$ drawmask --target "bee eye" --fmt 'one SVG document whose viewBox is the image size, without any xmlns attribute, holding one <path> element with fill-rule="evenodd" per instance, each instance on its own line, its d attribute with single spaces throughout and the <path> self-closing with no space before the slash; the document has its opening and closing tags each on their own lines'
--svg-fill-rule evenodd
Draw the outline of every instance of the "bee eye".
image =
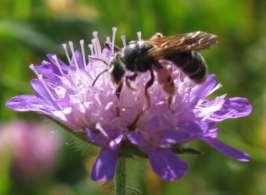
<svg viewBox="0 0 266 195">
<path fill-rule="evenodd" d="M 142 53 L 146 52 L 153 47 L 152 45 L 148 44 L 142 44 L 140 48 L 141 52 Z"/>
</svg>

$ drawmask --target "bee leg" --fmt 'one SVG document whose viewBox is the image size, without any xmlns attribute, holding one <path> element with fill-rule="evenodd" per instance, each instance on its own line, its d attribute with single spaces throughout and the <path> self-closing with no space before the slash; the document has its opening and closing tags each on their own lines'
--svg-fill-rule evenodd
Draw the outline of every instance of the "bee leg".
<svg viewBox="0 0 266 195">
<path fill-rule="evenodd" d="M 135 73 L 132 75 L 126 76 L 125 80 L 126 84 L 126 86 L 130 89 L 134 91 L 136 91 L 136 88 L 132 87 L 131 83 L 130 82 L 130 81 L 134 81 L 136 79 L 137 75 L 137 73 Z"/>
<path fill-rule="evenodd" d="M 163 89 L 168 95 L 167 102 L 168 100 L 169 109 L 173 101 L 173 98 L 176 92 L 176 87 L 173 80 L 171 73 L 168 69 L 162 66 L 157 65 L 154 67 L 156 67 L 155 69 L 157 73 L 159 83 L 160 83 Z"/>
<path fill-rule="evenodd" d="M 118 99 L 119 99 L 123 85 L 123 82 L 121 81 L 117 83 L 116 89 L 115 93 Z"/>
<path fill-rule="evenodd" d="M 151 105 L 151 99 L 149 93 L 148 94 L 148 89 L 153 85 L 155 78 L 154 74 L 152 69 L 150 69 L 150 76 L 151 76 L 149 81 L 145 84 L 145 96 L 147 101 L 148 109 Z"/>
<path fill-rule="evenodd" d="M 112 71 L 111 72 L 111 76 L 116 88 L 115 95 L 119 98 L 123 85 L 123 78 L 125 74 L 125 68 L 120 55 L 117 55 L 115 59 L 111 62 Z"/>
<path fill-rule="evenodd" d="M 123 80 L 118 81 L 120 82 L 115 83 L 116 91 L 115 89 L 115 94 L 119 100 L 120 96 L 123 86 Z M 116 106 L 116 114 L 119 118 L 120 115 L 120 111 L 119 106 Z"/>
<path fill-rule="evenodd" d="M 92 86 L 93 87 L 96 83 L 97 81 L 100 77 L 101 76 L 106 72 L 110 70 L 108 69 L 106 69 L 104 70 L 98 74 L 92 83 L 91 87 Z"/>
<path fill-rule="evenodd" d="M 169 95 L 167 101 L 168 99 L 168 103 L 169 109 L 173 101 L 173 97 L 176 91 L 176 90 L 173 79 L 171 75 L 169 75 L 167 80 L 167 84 L 165 86 L 165 91 L 167 91 L 168 95 Z"/>
</svg>

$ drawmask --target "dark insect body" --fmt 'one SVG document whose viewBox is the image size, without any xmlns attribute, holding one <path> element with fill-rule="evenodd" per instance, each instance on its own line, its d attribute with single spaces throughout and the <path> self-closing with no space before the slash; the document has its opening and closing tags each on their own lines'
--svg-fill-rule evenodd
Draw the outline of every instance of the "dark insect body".
<svg viewBox="0 0 266 195">
<path fill-rule="evenodd" d="M 165 56 L 165 59 L 172 61 L 177 67 L 181 69 L 183 73 L 184 73 L 192 80 L 197 83 L 200 83 L 204 81 L 207 73 L 207 64 L 206 64 L 204 59 L 199 52 L 191 51 L 187 52 L 183 52 Z"/>
<path fill-rule="evenodd" d="M 165 66 L 159 63 L 159 60 L 164 59 L 170 61 L 192 80 L 196 83 L 200 83 L 204 81 L 207 73 L 207 66 L 204 59 L 199 52 L 200 50 L 208 48 L 217 42 L 217 36 L 212 34 L 200 31 L 195 32 L 170 36 L 164 36 L 158 32 L 148 40 L 140 40 L 131 42 L 116 54 L 110 65 L 112 69 L 111 75 L 115 84 L 117 84 L 117 88 L 116 95 L 119 97 L 122 86 L 124 76 L 126 81 L 126 85 L 131 89 L 130 81 L 134 81 L 139 73 L 150 72 L 150 79 L 145 86 L 145 93 L 148 103 L 148 107 L 150 104 L 150 99 L 148 91 L 148 88 L 151 87 L 155 79 L 154 70 L 157 74 L 158 82 L 161 84 L 164 90 L 169 96 L 169 104 L 171 103 L 172 97 L 175 93 L 176 89 L 170 72 Z M 132 75 L 125 76 L 125 74 L 126 70 L 132 72 Z"/>
</svg>

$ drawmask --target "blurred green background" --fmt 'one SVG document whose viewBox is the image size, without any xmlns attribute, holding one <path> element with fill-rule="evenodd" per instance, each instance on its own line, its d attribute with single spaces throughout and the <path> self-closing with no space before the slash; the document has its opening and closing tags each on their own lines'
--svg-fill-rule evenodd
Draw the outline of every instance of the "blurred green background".
<svg viewBox="0 0 266 195">
<path fill-rule="evenodd" d="M 136 38 L 136 32 L 142 30 L 144 39 L 150 37 L 153 33 L 158 32 L 169 35 L 199 30 L 210 32 L 219 35 L 219 45 L 203 53 L 209 66 L 209 72 L 216 74 L 223 87 L 218 93 L 226 93 L 230 96 L 243 96 L 248 97 L 254 108 L 252 115 L 246 118 L 225 122 L 219 127 L 223 130 L 220 135 L 223 141 L 251 154 L 253 161 L 245 164 L 234 161 L 225 157 L 201 143 L 192 143 L 205 152 L 200 156 L 182 156 L 189 163 L 190 169 L 185 177 L 179 181 L 168 183 L 162 181 L 150 171 L 149 165 L 140 159 L 132 159 L 129 163 L 130 170 L 127 189 L 129 194 L 178 195 L 266 195 L 266 189 L 266 67 L 266 0 L 260 0 L 119 0 L 115 1 L 97 0 L 0 0 L 0 123 L 4 124 L 15 119 L 23 119 L 29 121 L 37 121 L 46 120 L 35 114 L 27 113 L 16 113 L 6 108 L 4 104 L 10 97 L 18 94 L 31 92 L 29 82 L 33 75 L 27 66 L 32 63 L 37 63 L 44 59 L 47 53 L 55 52 L 62 55 L 61 44 L 68 40 L 78 41 L 80 39 L 90 40 L 91 31 L 98 30 L 102 39 L 111 34 L 111 26 L 117 26 L 119 35 L 126 33 L 128 40 Z M 31 182 L 21 182 L 9 173 L 9 156 L 2 157 L 0 163 L 0 194 L 21 195 L 69 195 L 110 194 L 113 190 L 112 183 L 102 184 L 96 184 L 89 180 L 89 170 L 97 151 L 86 146 L 51 122 L 50 127 L 62 136 L 63 144 L 55 171 L 45 178 L 38 178 Z"/>
</svg>

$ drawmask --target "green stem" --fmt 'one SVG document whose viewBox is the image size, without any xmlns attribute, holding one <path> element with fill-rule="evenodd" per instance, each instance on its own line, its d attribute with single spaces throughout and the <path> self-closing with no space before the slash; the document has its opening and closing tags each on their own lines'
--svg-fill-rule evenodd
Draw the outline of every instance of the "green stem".
<svg viewBox="0 0 266 195">
<path fill-rule="evenodd" d="M 118 161 L 118 162 L 116 169 L 115 184 L 115 195 L 125 195 L 126 193 L 126 158 L 120 157 Z"/>
</svg>

